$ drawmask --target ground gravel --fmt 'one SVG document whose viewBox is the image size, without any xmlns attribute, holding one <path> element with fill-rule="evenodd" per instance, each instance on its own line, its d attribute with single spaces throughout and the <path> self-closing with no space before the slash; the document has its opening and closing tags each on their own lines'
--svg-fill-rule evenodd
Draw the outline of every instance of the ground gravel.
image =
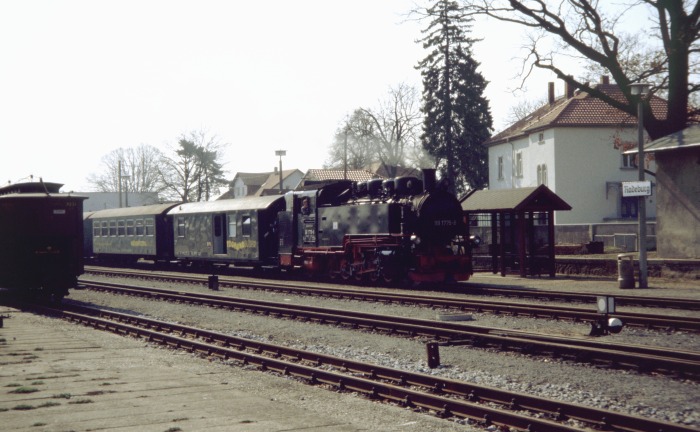
<svg viewBox="0 0 700 432">
<path fill-rule="evenodd" d="M 663 420 L 700 428 L 700 415 L 696 409 L 700 404 L 698 384 L 692 381 L 661 376 L 645 375 L 627 371 L 600 369 L 589 365 L 467 347 L 440 347 L 441 366 L 434 369 L 428 368 L 425 341 L 419 338 L 404 338 L 343 328 L 194 306 L 151 301 L 76 289 L 65 301 L 101 305 L 115 310 L 133 312 L 159 319 L 267 342 L 276 343 L 320 353 L 375 363 L 394 368 L 414 371 L 549 398 Z M 433 319 L 443 311 L 427 308 L 319 298 L 257 291 L 224 289 L 216 293 L 223 295 L 385 314 Z M 561 321 L 480 314 L 472 314 L 470 325 L 534 331 L 585 338 L 591 328 L 586 324 Z M 700 351 L 697 334 L 625 328 L 621 333 L 596 340 L 612 343 L 642 344 L 677 349 Z M 122 282 L 160 288 L 175 288 L 185 291 L 210 292 L 205 287 L 129 279 Z M 368 416 L 380 415 L 388 410 L 377 411 L 372 402 L 367 402 Z M 445 422 L 446 431 L 458 425 L 464 431 L 466 426 Z M 267 380 L 261 380 L 254 385 L 269 385 Z M 97 280 L 103 279 L 91 275 L 84 279 Z"/>
</svg>

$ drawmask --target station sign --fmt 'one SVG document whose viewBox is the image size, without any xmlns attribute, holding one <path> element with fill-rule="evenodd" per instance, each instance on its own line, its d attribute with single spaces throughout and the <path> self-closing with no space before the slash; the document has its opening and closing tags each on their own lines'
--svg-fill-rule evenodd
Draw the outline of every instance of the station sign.
<svg viewBox="0 0 700 432">
<path fill-rule="evenodd" d="M 647 196 L 651 196 L 651 181 L 636 181 L 634 182 L 622 182 L 622 197 Z"/>
</svg>

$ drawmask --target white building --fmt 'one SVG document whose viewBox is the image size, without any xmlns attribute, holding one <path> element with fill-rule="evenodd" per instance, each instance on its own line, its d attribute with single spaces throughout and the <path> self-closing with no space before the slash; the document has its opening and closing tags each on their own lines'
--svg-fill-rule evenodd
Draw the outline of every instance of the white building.
<svg viewBox="0 0 700 432">
<path fill-rule="evenodd" d="M 493 137 L 487 142 L 489 158 L 489 189 L 532 187 L 544 184 L 572 206 L 572 211 L 556 213 L 555 224 L 592 224 L 610 222 L 637 221 L 637 198 L 622 197 L 621 182 L 638 180 L 635 157 L 621 152 L 637 145 L 637 119 L 584 92 L 574 92 L 568 89 L 564 97 L 554 98 L 554 83 L 549 83 L 549 96 L 547 104 Z M 609 83 L 606 76 L 596 88 L 622 101 L 623 96 L 618 86 Z M 656 195 L 655 190 L 647 200 L 647 217 L 653 219 L 656 215 Z M 657 116 L 666 114 L 664 101 L 654 98 L 651 103 Z M 646 168 L 653 172 L 655 168 L 654 160 L 646 160 Z"/>
</svg>

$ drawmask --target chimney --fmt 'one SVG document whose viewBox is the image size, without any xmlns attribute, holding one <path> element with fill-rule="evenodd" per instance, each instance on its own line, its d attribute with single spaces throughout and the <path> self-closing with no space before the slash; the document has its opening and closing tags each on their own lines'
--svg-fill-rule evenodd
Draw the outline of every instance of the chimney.
<svg viewBox="0 0 700 432">
<path fill-rule="evenodd" d="M 553 82 L 549 82 L 548 85 L 548 104 L 553 105 L 555 101 L 555 83 Z"/>
<path fill-rule="evenodd" d="M 431 169 L 426 168 L 422 169 L 423 179 L 424 191 L 430 192 L 435 188 L 436 180 L 436 169 Z"/>
<path fill-rule="evenodd" d="M 602 75 L 600 80 L 600 84 L 607 85 L 609 84 L 609 77 L 606 75 Z"/>
<path fill-rule="evenodd" d="M 569 99 L 573 97 L 574 93 L 574 86 L 567 81 L 566 83 L 565 81 L 566 97 L 568 99 Z"/>
</svg>

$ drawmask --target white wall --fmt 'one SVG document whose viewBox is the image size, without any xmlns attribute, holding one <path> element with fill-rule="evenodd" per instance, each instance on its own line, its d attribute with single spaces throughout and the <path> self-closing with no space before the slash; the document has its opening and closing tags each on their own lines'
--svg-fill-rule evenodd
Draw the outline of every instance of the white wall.
<svg viewBox="0 0 700 432">
<path fill-rule="evenodd" d="M 502 189 L 538 186 L 537 167 L 543 165 L 547 166 L 547 178 L 546 185 L 572 207 L 571 211 L 555 213 L 555 224 L 598 223 L 618 218 L 620 213 L 620 201 L 621 189 L 614 184 L 623 181 L 637 181 L 639 172 L 635 169 L 621 169 L 622 155 L 619 149 L 614 148 L 615 136 L 623 141 L 636 142 L 636 129 L 596 128 L 556 128 L 534 133 L 527 137 L 490 147 L 488 151 L 489 155 L 489 189 Z M 655 218 L 655 192 L 647 201 L 647 217 Z M 513 177 L 518 152 L 522 155 L 523 172 L 521 177 Z M 503 157 L 503 179 L 498 179 L 498 157 Z M 653 163 L 649 170 L 654 171 L 655 167 Z M 648 180 L 654 181 L 653 177 L 647 176 Z M 540 132 L 544 135 L 540 141 Z"/>
</svg>

